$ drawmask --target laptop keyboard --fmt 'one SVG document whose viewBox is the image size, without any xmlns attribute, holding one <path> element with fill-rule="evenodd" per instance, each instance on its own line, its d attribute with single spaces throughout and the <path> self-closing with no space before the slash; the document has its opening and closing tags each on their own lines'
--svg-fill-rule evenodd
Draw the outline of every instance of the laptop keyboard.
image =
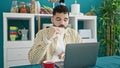
<svg viewBox="0 0 120 68">
<path fill-rule="evenodd" d="M 57 61 L 59 62 L 55 62 L 55 65 L 60 68 L 64 68 L 64 61 Z"/>
</svg>

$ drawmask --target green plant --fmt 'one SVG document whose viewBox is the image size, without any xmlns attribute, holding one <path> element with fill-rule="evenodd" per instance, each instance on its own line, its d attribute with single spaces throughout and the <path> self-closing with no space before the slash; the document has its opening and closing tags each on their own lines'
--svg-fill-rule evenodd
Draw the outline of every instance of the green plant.
<svg viewBox="0 0 120 68">
<path fill-rule="evenodd" d="M 95 16 L 96 15 L 95 12 L 95 7 L 91 6 L 91 10 L 84 15 L 91 16 Z"/>
<path fill-rule="evenodd" d="M 102 0 L 102 3 L 100 7 L 99 8 L 99 15 L 98 19 L 99 21 L 98 26 L 99 24 L 98 29 L 98 39 L 100 40 L 98 40 L 100 43 L 100 55 L 103 56 L 107 56 L 120 54 L 119 51 L 120 53 L 119 49 L 120 50 L 119 46 L 120 34 L 120 0 Z"/>
</svg>

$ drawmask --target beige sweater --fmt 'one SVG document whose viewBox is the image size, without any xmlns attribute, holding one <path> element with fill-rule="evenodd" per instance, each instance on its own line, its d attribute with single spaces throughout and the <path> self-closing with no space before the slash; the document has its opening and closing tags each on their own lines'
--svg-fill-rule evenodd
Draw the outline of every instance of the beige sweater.
<svg viewBox="0 0 120 68">
<path fill-rule="evenodd" d="M 46 36 L 49 29 L 49 28 L 41 30 L 36 34 L 36 37 L 34 41 L 34 44 L 30 50 L 28 54 L 28 57 L 31 64 L 38 64 L 43 62 L 41 61 L 48 60 L 52 59 L 53 55 L 54 54 L 57 43 L 57 37 L 54 38 L 51 44 L 46 41 Z M 70 28 L 67 28 L 65 34 L 64 33 L 64 38 L 63 39 L 65 44 L 72 43 L 81 43 L 82 41 L 82 40 L 79 35 L 78 32 Z"/>
</svg>

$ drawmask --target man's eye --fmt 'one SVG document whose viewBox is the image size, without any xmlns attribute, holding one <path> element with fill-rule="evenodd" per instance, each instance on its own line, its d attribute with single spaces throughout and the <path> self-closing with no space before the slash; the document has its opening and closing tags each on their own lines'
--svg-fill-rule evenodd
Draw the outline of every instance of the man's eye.
<svg viewBox="0 0 120 68">
<path fill-rule="evenodd" d="M 68 19 L 64 19 L 65 22 L 69 20 Z"/>
<path fill-rule="evenodd" d="M 60 18 L 56 18 L 57 22 L 58 21 L 62 20 Z"/>
</svg>

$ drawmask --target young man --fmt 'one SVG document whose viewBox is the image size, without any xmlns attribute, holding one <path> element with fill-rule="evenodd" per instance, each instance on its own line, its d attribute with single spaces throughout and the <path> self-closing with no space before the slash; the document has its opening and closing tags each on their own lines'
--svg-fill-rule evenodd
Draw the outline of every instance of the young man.
<svg viewBox="0 0 120 68">
<path fill-rule="evenodd" d="M 28 57 L 31 64 L 36 64 L 41 63 L 46 60 L 61 61 L 59 60 L 64 59 L 64 55 L 65 49 L 66 44 L 71 43 L 81 43 L 82 41 L 77 31 L 76 31 L 72 29 L 67 27 L 69 23 L 69 16 L 68 12 L 69 12 L 67 7 L 63 5 L 60 5 L 56 6 L 53 10 L 53 15 L 51 19 L 51 21 L 53 25 L 54 26 L 49 27 L 51 28 L 46 28 L 39 31 L 36 35 L 36 37 L 34 41 L 34 44 L 29 52 Z"/>
</svg>

